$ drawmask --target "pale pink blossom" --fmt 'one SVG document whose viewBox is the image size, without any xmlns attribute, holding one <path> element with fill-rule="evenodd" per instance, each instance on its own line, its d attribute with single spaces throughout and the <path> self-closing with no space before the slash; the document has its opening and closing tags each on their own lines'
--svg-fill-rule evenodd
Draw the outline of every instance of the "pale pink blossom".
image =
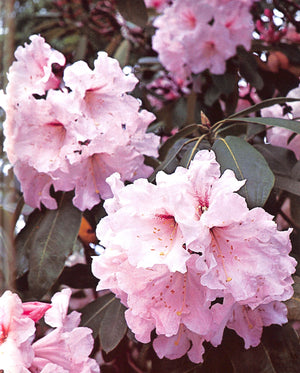
<svg viewBox="0 0 300 373">
<path fill-rule="evenodd" d="M 300 135 L 298 134 L 295 135 L 293 131 L 284 128 L 278 127 L 273 127 L 267 130 L 267 141 L 273 145 L 283 147 L 291 150 L 294 152 L 297 159 L 300 159 Z M 290 106 L 292 110 L 290 114 L 284 113 L 283 108 L 279 105 L 274 105 L 274 106 L 262 109 L 261 112 L 263 117 L 276 117 L 288 119 L 292 116 L 294 120 L 298 120 L 300 117 L 300 101 L 296 101 L 294 102 L 287 102 L 288 106 Z M 292 98 L 300 98 L 300 87 L 297 87 L 288 93 L 287 97 Z"/>
<path fill-rule="evenodd" d="M 176 359 L 181 357 L 187 353 L 191 361 L 195 363 L 200 363 L 204 361 L 202 356 L 205 350 L 203 345 L 204 337 L 192 332 L 181 324 L 179 330 L 177 334 L 171 337 L 167 337 L 163 335 L 157 336 L 153 342 L 153 346 L 159 358 L 165 357 L 169 359 Z"/>
<path fill-rule="evenodd" d="M 283 39 L 289 43 L 295 43 L 299 44 L 300 42 L 300 33 L 296 30 L 295 26 L 290 23 L 289 23 L 287 27 L 286 33 L 283 38 L 285 38 Z"/>
<path fill-rule="evenodd" d="M 250 47 L 254 26 L 251 20 L 251 16 L 249 10 L 250 5 L 249 2 L 241 2 L 236 0 L 226 1 L 210 1 L 200 0 L 196 2 L 192 0 L 183 0 L 181 1 L 175 1 L 171 6 L 166 8 L 163 14 L 155 19 L 154 24 L 157 29 L 156 33 L 153 38 L 153 49 L 158 52 L 159 59 L 166 69 L 172 73 L 176 77 L 186 81 L 189 79 L 191 73 L 197 74 L 208 69 L 214 74 L 223 74 L 226 69 L 226 60 L 236 54 L 236 47 L 241 44 L 248 50 Z"/>
<path fill-rule="evenodd" d="M 14 294 L 7 290 L 0 298 L 0 370 L 3 369 L 7 373 L 12 373 L 29 372 L 28 368 L 30 367 L 34 354 L 31 344 L 35 333 L 35 325 L 33 320 L 29 317 L 23 316 L 24 309 L 23 309 L 21 301 L 17 294 Z"/>
<path fill-rule="evenodd" d="M 203 340 L 209 341 L 216 346 L 221 343 L 223 332 L 226 325 L 236 330 L 245 339 L 246 348 L 256 343 L 260 338 L 261 326 L 285 322 L 285 309 L 278 301 L 286 300 L 293 295 L 291 274 L 295 271 L 296 261 L 288 255 L 291 249 L 289 237 L 290 231 L 278 232 L 272 216 L 259 207 L 249 210 L 244 198 L 236 193 L 246 182 L 236 180 L 233 170 L 225 170 L 222 176 L 213 151 L 204 150 L 197 153 L 189 168 L 178 167 L 173 174 L 157 173 L 156 186 L 141 178 L 125 188 L 118 175 L 113 175 L 107 180 L 115 197 L 106 200 L 104 206 L 108 214 L 97 226 L 97 235 L 106 249 L 99 257 L 94 257 L 92 271 L 100 280 L 97 290 L 111 289 L 127 308 L 125 315 L 127 323 L 139 341 L 146 343 L 150 341 L 151 332 L 154 328 L 158 337 L 154 346 L 159 356 L 174 358 L 182 356 L 186 351 L 190 340 L 193 346 L 189 353 L 190 359 L 195 362 L 202 362 Z M 257 323 L 257 333 L 247 332 L 242 317 L 245 309 L 250 318 L 260 315 L 260 319 Z M 235 308 L 239 315 L 235 320 Z"/>
<path fill-rule="evenodd" d="M 46 311 L 50 309 L 51 305 L 47 303 L 39 302 L 36 301 L 32 302 L 26 302 L 22 304 L 23 311 L 22 316 L 23 317 L 28 317 L 34 321 L 35 322 L 39 321 L 44 315 Z"/>
<path fill-rule="evenodd" d="M 134 87 L 138 81 L 132 74 L 124 75 L 117 61 L 107 56 L 106 52 L 99 52 L 92 71 L 84 61 L 79 61 L 65 68 L 63 82 L 58 81 L 50 69 L 53 62 L 64 64 L 61 53 L 52 50 L 42 37 L 32 35 L 31 44 L 18 48 L 17 59 L 12 66 L 6 93 L 0 96 L 1 104 L 7 113 L 4 128 L 5 139 L 4 147 L 10 161 L 15 168 L 15 173 L 20 181 L 25 200 L 30 206 L 40 208 L 42 202 L 49 209 L 57 208 L 56 201 L 50 196 L 50 188 L 52 184 L 55 191 L 68 191 L 75 189 L 74 205 L 82 210 L 90 209 L 101 200 L 112 196 L 110 188 L 105 179 L 115 172 L 119 172 L 123 181 L 132 181 L 140 177 L 148 177 L 153 170 L 144 164 L 144 155 L 157 156 L 159 137 L 146 132 L 148 126 L 155 118 L 153 114 L 145 110 L 141 110 L 138 100 L 128 94 Z M 28 89 L 28 95 L 13 92 L 15 85 Z M 24 77 L 21 83 L 17 72 L 20 68 Z M 38 82 L 40 90 L 34 88 Z M 41 95 L 38 99 L 33 93 Z"/>
<path fill-rule="evenodd" d="M 159 12 L 163 11 L 164 9 L 170 5 L 174 1 L 170 0 L 145 0 L 145 3 L 146 7 L 150 8 L 154 8 L 155 9 Z"/>
<path fill-rule="evenodd" d="M 80 320 L 80 314 L 75 311 L 68 315 L 67 313 L 71 291 L 70 289 L 63 289 L 60 293 L 56 293 L 52 298 L 52 307 L 45 313 L 45 322 L 55 329 L 51 331 L 46 335 L 32 344 L 34 354 L 34 358 L 30 369 L 32 373 L 50 370 L 49 364 L 53 364 L 60 367 L 61 373 L 65 370 L 69 373 L 95 373 L 99 372 L 99 367 L 95 360 L 88 357 L 92 350 L 93 346 L 92 330 L 85 327 L 78 327 Z"/>
<path fill-rule="evenodd" d="M 247 306 L 237 304 L 233 305 L 232 314 L 227 323 L 227 327 L 232 329 L 244 339 L 246 349 L 259 345 L 263 329 L 263 326 L 269 326 L 272 324 L 276 324 L 281 325 L 287 323 L 287 308 L 283 303 L 276 301 L 265 304 L 259 306 L 253 310 Z"/>
<path fill-rule="evenodd" d="M 9 83 L 6 91 L 10 98 L 8 104 L 13 103 L 10 101 L 17 102 L 21 99 L 29 98 L 33 94 L 44 95 L 47 90 L 51 88 L 57 88 L 61 81 L 56 77 L 52 71 L 52 64 L 56 63 L 62 66 L 65 64 L 65 57 L 59 52 L 50 47 L 41 36 L 33 35 L 29 37 L 31 44 L 25 44 L 25 47 L 20 46 L 16 49 L 15 54 L 16 60 L 9 69 L 8 76 Z"/>
</svg>

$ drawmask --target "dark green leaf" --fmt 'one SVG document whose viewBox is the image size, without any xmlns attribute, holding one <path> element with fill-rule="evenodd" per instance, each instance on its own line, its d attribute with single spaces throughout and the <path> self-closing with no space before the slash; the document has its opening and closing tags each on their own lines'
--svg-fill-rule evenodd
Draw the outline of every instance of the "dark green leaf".
<svg viewBox="0 0 300 373">
<path fill-rule="evenodd" d="M 232 72 L 226 72 L 225 74 L 219 75 L 212 75 L 212 80 L 214 84 L 219 90 L 222 94 L 228 95 L 233 92 L 237 84 L 236 74 Z"/>
<path fill-rule="evenodd" d="M 108 306 L 101 321 L 99 333 L 100 337 L 100 342 L 103 349 L 107 354 L 114 349 L 118 345 L 125 335 L 127 330 L 127 326 L 124 314 L 126 307 L 122 305 L 119 299 L 115 298 Z"/>
<path fill-rule="evenodd" d="M 247 52 L 244 48 L 238 48 L 238 57 L 239 61 L 240 73 L 246 80 L 248 82 L 253 86 L 258 89 L 262 88 L 264 84 L 263 80 L 260 75 L 258 71 L 258 66 L 254 56 L 251 52 Z"/>
<path fill-rule="evenodd" d="M 293 178 L 297 180 L 300 180 L 300 161 L 299 159 L 295 165 L 294 165 L 291 173 Z"/>
<path fill-rule="evenodd" d="M 80 311 L 82 314 L 80 326 L 84 327 L 88 327 L 93 330 L 93 337 L 96 338 L 99 333 L 100 324 L 106 310 L 109 306 L 114 300 L 115 298 L 114 294 L 110 293 L 102 296 L 94 301 L 90 303 L 82 309 Z"/>
<path fill-rule="evenodd" d="M 267 126 L 274 126 L 289 129 L 296 133 L 300 134 L 300 122 L 295 120 L 289 120 L 280 118 L 258 117 L 256 118 L 238 118 L 230 119 L 232 118 L 228 118 L 223 122 L 229 122 L 233 121 L 235 122 L 261 124 Z"/>
<path fill-rule="evenodd" d="M 275 372 L 282 373 L 280 372 L 289 373 L 295 373 L 299 371 L 300 363 L 300 357 L 299 338 L 296 332 L 290 325 L 287 324 L 281 327 L 277 325 L 273 325 L 267 328 L 265 328 L 262 337 L 261 344 L 264 349 L 265 353 L 270 361 Z"/>
<path fill-rule="evenodd" d="M 226 329 L 222 343 L 221 348 L 230 360 L 233 368 L 232 372 L 274 373 L 294 373 L 298 372 L 300 361 L 299 341 L 295 332 L 291 326 L 287 325 L 282 327 L 275 325 L 264 329 L 261 341 L 261 344 L 256 347 L 245 350 L 243 347 L 243 341 L 232 331 Z"/>
<path fill-rule="evenodd" d="M 186 137 L 190 135 L 198 129 L 199 129 L 199 125 L 195 124 L 191 124 L 178 131 L 176 134 L 167 139 L 163 145 L 161 147 L 159 151 L 160 155 L 159 159 L 163 160 L 165 159 L 169 151 L 178 140 Z"/>
<path fill-rule="evenodd" d="M 122 68 L 128 64 L 128 61 L 130 53 L 130 45 L 131 47 L 129 40 L 125 39 L 120 43 L 113 57 L 118 60 L 120 65 Z"/>
<path fill-rule="evenodd" d="M 239 193 L 244 196 L 250 209 L 251 208 L 257 206 L 263 206 L 267 199 L 271 191 L 274 184 L 274 176 L 263 156 L 252 146 L 242 139 L 237 137 L 228 136 L 224 139 L 219 139 L 214 143 L 213 150 L 215 151 L 217 160 L 220 164 L 222 173 L 227 169 L 230 169 L 234 171 L 237 179 L 242 180 L 247 179 L 246 184 L 240 189 Z"/>
<path fill-rule="evenodd" d="M 159 359 L 155 356 L 152 361 L 153 365 L 153 372 L 158 372 L 179 373 L 200 373 L 199 367 L 200 366 L 195 364 L 190 361 L 187 355 L 186 355 L 181 358 L 173 360 L 170 360 L 166 358 L 160 359 Z"/>
<path fill-rule="evenodd" d="M 276 104 L 283 104 L 286 102 L 290 102 L 299 101 L 300 99 L 291 98 L 283 97 L 279 97 L 275 98 L 267 99 L 263 101 L 248 108 L 238 112 L 228 117 L 229 119 L 231 118 L 242 117 L 247 115 L 251 113 L 259 111 L 261 109 L 272 106 Z"/>
<path fill-rule="evenodd" d="M 291 299 L 289 299 L 286 303 L 288 310 L 288 316 L 289 320 L 295 320 L 300 321 L 300 277 L 298 276 L 294 276 L 294 280 L 295 282 L 293 286 L 294 290 L 294 294 Z"/>
<path fill-rule="evenodd" d="M 238 123 L 234 123 L 223 127 L 219 130 L 217 132 L 218 136 L 223 137 L 229 136 L 229 135 L 233 136 L 237 136 L 246 135 L 249 124 L 247 123 L 242 123 L 244 124 Z"/>
<path fill-rule="evenodd" d="M 162 162 L 161 163 L 148 178 L 149 182 L 153 182 L 155 179 L 156 175 L 159 171 L 163 170 L 166 172 L 170 172 L 174 171 L 177 166 L 179 165 L 179 161 L 177 158 L 184 147 L 189 144 L 197 141 L 197 138 L 188 140 L 181 139 L 177 141 L 181 144 L 179 148 L 175 147 L 171 148 L 167 158 Z"/>
<path fill-rule="evenodd" d="M 58 280 L 58 283 L 63 284 L 76 289 L 95 288 L 99 280 L 93 276 L 91 270 L 91 266 L 87 264 L 78 263 L 70 267 L 65 267 Z"/>
<path fill-rule="evenodd" d="M 55 282 L 63 270 L 66 259 L 71 252 L 79 230 L 81 219 L 81 212 L 72 205 L 72 193 L 63 193 L 59 201 L 57 210 L 49 210 L 35 211 L 32 217 L 19 236 L 17 244 L 19 252 L 27 254 L 29 259 L 29 273 L 28 278 L 29 288 L 31 295 L 39 299 L 47 292 Z"/>
<path fill-rule="evenodd" d="M 246 138 L 244 138 L 248 141 L 249 139 L 253 139 L 258 135 L 260 135 L 265 134 L 266 128 L 264 125 L 258 124 L 248 123 L 247 126 L 247 131 Z"/>
<path fill-rule="evenodd" d="M 295 224 L 299 224 L 300 220 L 300 197 L 299 195 L 289 194 L 291 211 L 291 216 L 293 221 L 297 223 Z"/>
<path fill-rule="evenodd" d="M 1 225 L 0 227 L 0 294 L 2 294 L 5 290 L 9 289 L 13 289 L 14 283 L 14 276 L 15 262 L 14 249 L 13 244 L 11 238 L 7 233 Z"/>
<path fill-rule="evenodd" d="M 272 171 L 278 175 L 287 176 L 291 176 L 293 168 L 297 161 L 295 155 L 291 150 L 269 144 L 255 144 L 254 147 L 263 155 Z"/>
<path fill-rule="evenodd" d="M 216 85 L 211 84 L 208 88 L 205 93 L 204 101 L 205 105 L 209 106 L 210 108 L 214 103 L 214 102 L 218 100 L 222 92 L 220 90 Z"/>
<path fill-rule="evenodd" d="M 300 181 L 295 180 L 290 178 L 278 175 L 276 175 L 275 182 L 275 187 L 285 191 L 289 192 L 298 196 L 300 196 Z"/>
<path fill-rule="evenodd" d="M 148 19 L 147 10 L 143 0 L 116 0 L 117 7 L 122 16 L 128 21 L 129 21 L 141 27 L 144 27 L 147 23 Z"/>
</svg>

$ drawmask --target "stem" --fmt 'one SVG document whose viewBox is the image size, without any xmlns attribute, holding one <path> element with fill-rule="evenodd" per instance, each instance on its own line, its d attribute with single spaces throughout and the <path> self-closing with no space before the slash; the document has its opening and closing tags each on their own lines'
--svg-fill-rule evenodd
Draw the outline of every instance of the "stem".
<svg viewBox="0 0 300 373">
<path fill-rule="evenodd" d="M 193 90 L 190 95 L 187 98 L 187 113 L 186 124 L 190 124 L 195 123 L 195 111 L 197 95 L 196 94 Z"/>
<path fill-rule="evenodd" d="M 193 148 L 187 163 L 186 167 L 188 168 L 192 159 L 193 159 L 193 157 L 196 151 L 198 146 L 203 139 L 207 136 L 207 134 L 203 134 L 203 135 L 199 137 L 196 143 Z"/>
</svg>

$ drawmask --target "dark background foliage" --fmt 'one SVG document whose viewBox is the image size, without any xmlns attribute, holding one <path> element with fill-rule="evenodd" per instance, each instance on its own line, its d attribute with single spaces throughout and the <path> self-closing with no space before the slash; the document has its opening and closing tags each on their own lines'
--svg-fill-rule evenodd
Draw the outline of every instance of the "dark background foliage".
<svg viewBox="0 0 300 373">
<path fill-rule="evenodd" d="M 201 83 L 201 93 L 185 94 L 178 89 L 178 99 L 171 100 L 146 87 L 164 70 L 151 47 L 151 38 L 155 31 L 151 23 L 156 12 L 146 9 L 143 0 L 54 0 L 7 0 L 0 3 L 0 83 L 3 88 L 6 84 L 6 73 L 13 60 L 13 54 L 16 47 L 27 42 L 30 34 L 40 33 L 52 47 L 61 51 L 70 63 L 83 59 L 92 67 L 98 50 L 103 50 L 119 60 L 121 67 L 130 66 L 140 81 L 133 94 L 141 99 L 144 108 L 155 112 L 157 119 L 148 129 L 162 136 L 170 136 L 175 129 L 179 131 L 161 146 L 159 159 L 145 158 L 156 169 L 150 179 L 154 181 L 156 172 L 163 169 L 170 174 L 178 165 L 188 166 L 198 149 L 211 148 L 215 151 L 222 170 L 232 168 L 239 179 L 248 178 L 247 186 L 239 192 L 247 198 L 248 207 L 262 206 L 273 215 L 284 219 L 287 225 L 293 228 L 292 239 L 293 246 L 292 255 L 300 261 L 300 163 L 291 151 L 265 143 L 266 125 L 273 125 L 292 129 L 296 133 L 300 133 L 299 122 L 261 118 L 260 109 L 279 102 L 288 112 L 290 103 L 280 98 L 299 85 L 300 65 L 300 44 L 287 42 L 280 38 L 266 41 L 260 39 L 258 28 L 250 52 L 238 47 L 237 55 L 228 60 L 224 75 L 214 75 L 206 71 L 194 77 L 194 83 Z M 81 325 L 92 327 L 95 340 L 94 354 L 101 348 L 103 355 L 102 372 L 210 372 L 259 372 L 297 373 L 300 366 L 299 341 L 294 327 L 300 320 L 299 264 L 295 278 L 295 295 L 288 303 L 290 323 L 284 327 L 274 326 L 265 328 L 259 347 L 244 350 L 242 340 L 232 331 L 226 330 L 222 345 L 215 349 L 207 343 L 204 364 L 194 365 L 186 357 L 173 361 L 157 358 L 150 344 L 145 345 L 138 343 L 126 325 L 123 305 L 109 292 L 97 296 L 95 289 L 98 282 L 90 272 L 91 258 L 98 244 L 95 234 L 96 225 L 105 212 L 101 204 L 82 214 L 71 203 L 72 193 L 55 194 L 59 207 L 55 212 L 44 209 L 34 211 L 24 204 L 18 183 L 3 151 L 1 161 L 0 291 L 15 289 L 23 300 L 40 299 L 48 300 L 62 285 L 73 287 L 75 300 L 85 299 L 85 289 L 91 289 L 94 299 L 83 307 Z M 257 1 L 252 8 L 254 22 L 261 19 L 266 8 L 274 11 L 279 22 L 275 29 L 278 34 L 285 25 L 292 24 L 300 34 L 300 2 L 291 0 L 277 1 Z M 254 89 L 261 100 L 271 99 L 236 115 L 236 110 L 240 94 L 238 83 L 242 77 L 249 85 L 249 92 L 242 97 L 250 105 L 255 105 L 251 93 Z M 66 267 L 66 259 L 72 254 L 80 254 L 85 262 Z M 149 94 L 161 100 L 162 107 L 158 110 L 149 103 Z M 292 199 L 291 216 L 286 215 L 282 207 L 287 198 Z M 1 112 L 1 121 L 6 116 Z M 20 232 L 20 223 L 24 226 Z"/>
</svg>

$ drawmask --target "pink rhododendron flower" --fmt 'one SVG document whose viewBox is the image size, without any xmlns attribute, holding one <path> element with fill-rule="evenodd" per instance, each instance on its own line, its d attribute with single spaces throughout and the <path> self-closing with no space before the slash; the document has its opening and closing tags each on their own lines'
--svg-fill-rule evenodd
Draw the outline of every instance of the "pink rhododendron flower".
<svg viewBox="0 0 300 373">
<path fill-rule="evenodd" d="M 49 364 L 53 364 L 59 366 L 61 372 L 78 373 L 78 372 L 95 373 L 99 372 L 99 367 L 95 360 L 88 357 L 92 350 L 93 346 L 92 330 L 85 327 L 78 327 L 80 320 L 80 314 L 75 311 L 67 315 L 68 306 L 71 293 L 71 289 L 63 289 L 60 293 L 56 293 L 52 298 L 52 307 L 45 313 L 45 322 L 49 325 L 55 328 L 46 335 L 32 344 L 34 353 L 34 357 L 31 368 L 32 373 L 47 371 L 50 369 Z"/>
<path fill-rule="evenodd" d="M 29 317 L 23 316 L 24 309 L 23 309 L 21 301 L 17 294 L 14 294 L 7 290 L 0 298 L 0 369 L 3 369 L 5 373 L 29 372 L 28 368 L 30 367 L 34 354 L 31 344 L 35 333 L 35 325 L 33 320 Z"/>
<path fill-rule="evenodd" d="M 167 6 L 171 5 L 173 1 L 171 0 L 145 0 L 145 3 L 146 7 L 150 8 L 154 8 L 159 12 L 163 11 Z"/>
<path fill-rule="evenodd" d="M 99 367 L 95 360 L 88 357 L 93 347 L 93 339 L 91 335 L 92 331 L 88 328 L 82 327 L 78 327 L 80 320 L 80 313 L 73 311 L 71 314 L 67 315 L 69 300 L 71 293 L 71 289 L 66 289 L 61 292 L 54 295 L 52 299 L 52 304 L 37 302 L 26 302 L 22 304 L 21 299 L 16 295 L 7 290 L 0 298 L 0 370 L 4 370 L 5 373 L 41 373 L 55 372 L 64 373 L 95 373 L 99 372 Z M 32 345 L 35 335 L 35 323 L 44 316 L 47 323 L 55 329 L 36 341 Z"/>
<path fill-rule="evenodd" d="M 293 294 L 291 274 L 295 271 L 296 261 L 288 255 L 292 247 L 289 238 L 290 231 L 279 232 L 271 216 L 261 208 L 248 209 L 245 199 L 236 193 L 246 181 L 238 181 L 231 170 L 227 170 L 221 175 L 219 166 L 212 151 L 203 150 L 197 153 L 189 168 L 178 167 L 173 174 L 157 173 L 156 186 L 143 179 L 138 180 L 125 188 L 118 175 L 112 175 L 107 181 L 111 187 L 114 197 L 105 201 L 104 206 L 108 214 L 97 226 L 97 235 L 106 249 L 104 253 L 93 260 L 92 271 L 100 281 L 97 289 L 111 289 L 129 309 L 124 313 L 128 324 L 138 340 L 144 343 L 149 342 L 151 333 L 154 328 L 158 337 L 153 345 L 159 356 L 174 358 L 182 356 L 188 349 L 191 341 L 193 347 L 189 352 L 190 359 L 195 362 L 202 362 L 203 344 L 204 339 L 216 346 L 220 344 L 225 326 L 231 327 L 244 338 L 246 347 L 258 344 L 263 326 L 286 321 L 286 309 L 279 301 L 289 299 Z M 257 317 L 256 332 L 251 327 Z M 248 319 L 253 321 L 245 324 Z"/>
<path fill-rule="evenodd" d="M 6 92 L 0 96 L 1 104 L 7 113 L 4 128 L 5 140 L 4 147 L 10 161 L 15 167 L 15 173 L 20 181 L 25 200 L 31 207 L 40 207 L 41 202 L 50 209 L 57 208 L 56 202 L 50 195 L 51 184 L 55 190 L 67 191 L 75 189 L 74 204 L 81 210 L 90 209 L 102 199 L 111 197 L 110 187 L 104 180 L 114 172 L 119 172 L 123 181 L 127 180 L 132 181 L 140 177 L 147 177 L 152 172 L 152 168 L 144 164 L 144 155 L 156 156 L 160 138 L 146 131 L 148 126 L 155 118 L 152 113 L 140 109 L 139 101 L 126 93 L 133 89 L 138 80 L 132 75 L 124 75 L 117 61 L 107 56 L 106 52 L 99 52 L 92 71 L 84 61 L 78 61 L 64 70 L 64 82 L 59 82 L 50 69 L 53 62 L 64 64 L 64 58 L 58 51 L 53 51 L 43 38 L 33 35 L 31 44 L 19 49 L 9 75 L 9 81 Z M 39 91 L 33 83 L 29 84 L 32 80 L 38 83 Z M 20 84 L 19 70 L 21 70 L 23 79 Z M 20 87 L 24 87 L 28 94 L 24 95 Z M 68 88 L 55 89 L 59 84 Z M 32 94 L 38 94 L 42 97 L 37 98 Z M 19 90 L 13 88 L 18 84 Z"/>
<path fill-rule="evenodd" d="M 267 141 L 273 145 L 283 147 L 291 150 L 294 152 L 297 159 L 300 159 L 300 135 L 298 134 L 295 135 L 293 131 L 283 128 L 278 127 L 274 127 L 267 130 Z M 262 116 L 267 117 L 279 117 L 289 119 L 289 114 L 283 114 L 283 108 L 279 105 L 275 105 L 268 108 L 261 109 Z M 295 120 L 300 118 L 300 102 L 297 101 L 293 102 L 288 102 L 288 106 L 292 107 L 291 115 Z M 292 98 L 300 98 L 300 87 L 297 87 L 288 93 L 287 97 Z"/>
<path fill-rule="evenodd" d="M 16 49 L 15 54 L 16 60 L 9 69 L 8 76 L 9 83 L 7 87 L 6 91 L 9 96 L 9 100 L 15 97 L 14 102 L 31 97 L 32 94 L 36 94 L 43 95 L 49 88 L 57 88 L 61 82 L 59 80 L 52 71 L 52 64 L 56 63 L 62 66 L 65 64 L 65 57 L 59 52 L 53 49 L 47 44 L 45 42 L 43 38 L 37 35 L 33 35 L 29 38 L 31 42 L 30 44 L 25 44 L 25 47 L 20 46 Z"/>
<path fill-rule="evenodd" d="M 167 70 L 173 73 L 175 77 L 187 80 L 192 72 L 196 74 L 208 69 L 214 74 L 223 74 L 226 68 L 225 63 L 227 59 L 235 55 L 237 45 L 243 45 L 246 49 L 250 48 L 253 26 L 249 8 L 253 2 L 243 2 L 235 0 L 227 1 L 212 1 L 200 0 L 196 2 L 192 0 L 185 0 L 181 1 L 176 1 L 169 7 L 165 9 L 163 15 L 159 16 L 153 23 L 158 28 L 153 38 L 153 49 L 157 51 L 160 60 Z"/>
</svg>

